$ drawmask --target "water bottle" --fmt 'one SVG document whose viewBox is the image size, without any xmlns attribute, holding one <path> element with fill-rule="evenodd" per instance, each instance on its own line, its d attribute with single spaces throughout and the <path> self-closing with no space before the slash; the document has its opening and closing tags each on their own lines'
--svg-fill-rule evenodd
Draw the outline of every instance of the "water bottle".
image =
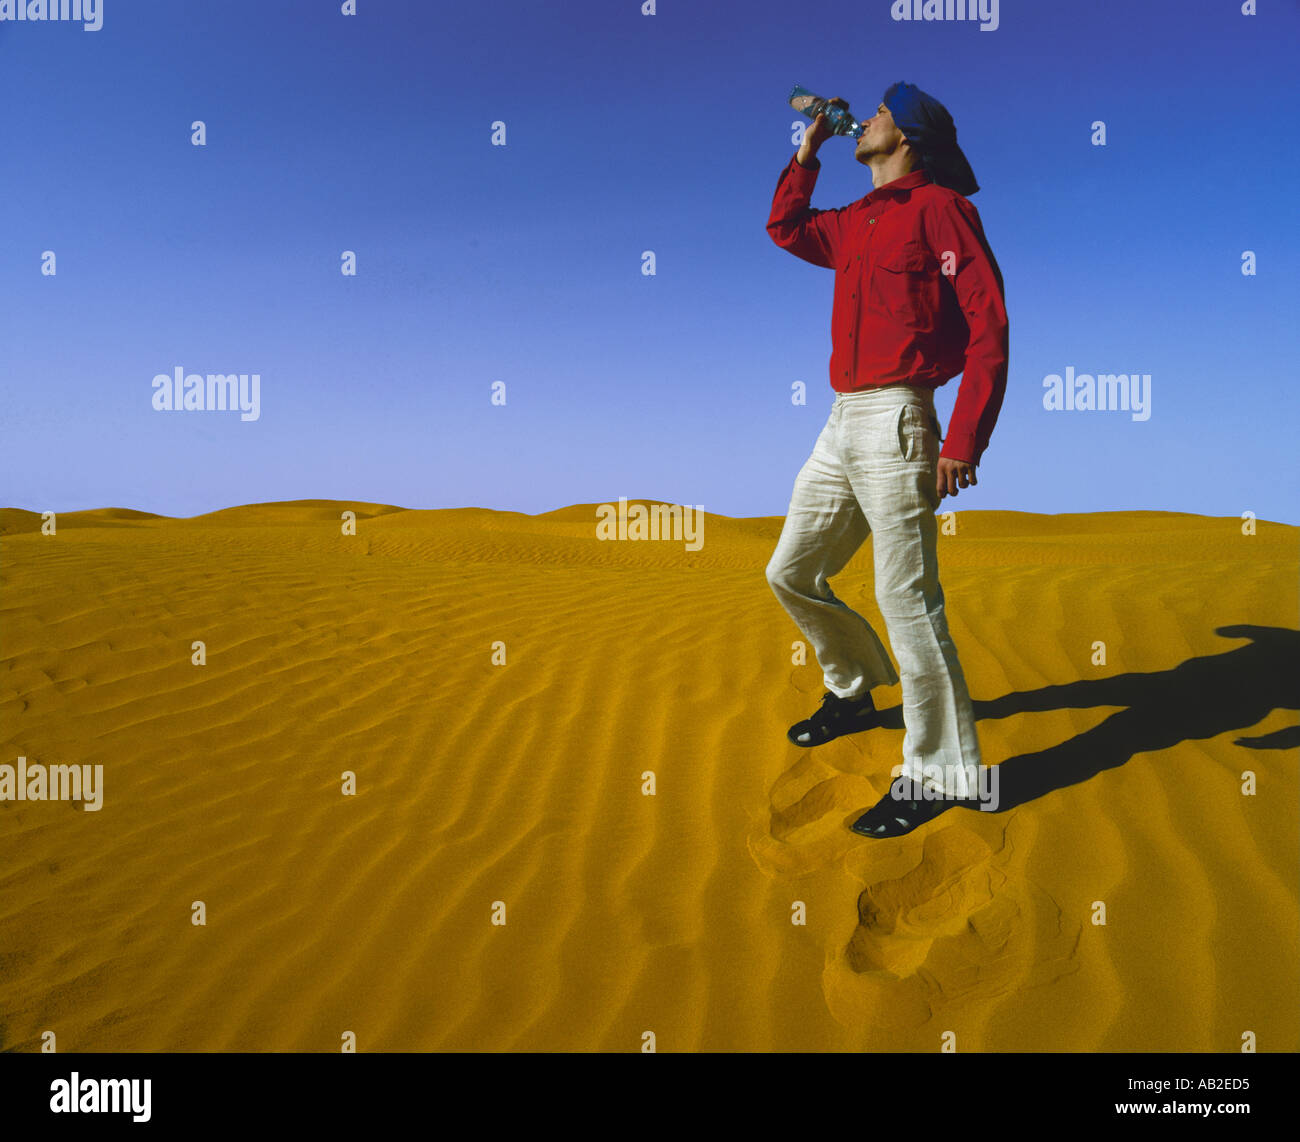
<svg viewBox="0 0 1300 1142">
<path fill-rule="evenodd" d="M 795 85 L 792 90 L 788 101 L 791 107 L 814 121 L 818 114 L 824 114 L 832 126 L 834 135 L 845 135 L 857 138 L 864 133 L 865 128 L 860 124 L 844 109 L 829 103 L 827 99 L 817 96 L 801 86 Z"/>
</svg>

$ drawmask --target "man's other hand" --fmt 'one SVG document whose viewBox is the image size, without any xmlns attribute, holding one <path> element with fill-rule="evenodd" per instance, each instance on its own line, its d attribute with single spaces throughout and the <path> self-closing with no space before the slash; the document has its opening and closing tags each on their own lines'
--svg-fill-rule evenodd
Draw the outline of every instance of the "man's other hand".
<svg viewBox="0 0 1300 1142">
<path fill-rule="evenodd" d="M 940 499 L 948 495 L 956 496 L 959 488 L 977 485 L 976 466 L 968 462 L 944 457 L 938 459 L 937 476 L 937 488 Z"/>
</svg>

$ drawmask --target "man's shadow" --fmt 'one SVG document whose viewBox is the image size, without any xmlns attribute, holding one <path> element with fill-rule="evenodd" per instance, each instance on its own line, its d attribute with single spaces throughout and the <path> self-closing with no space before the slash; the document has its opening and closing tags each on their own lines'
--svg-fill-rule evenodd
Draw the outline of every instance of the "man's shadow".
<svg viewBox="0 0 1300 1142">
<path fill-rule="evenodd" d="M 1251 639 L 1249 644 L 1218 654 L 1192 658 L 1169 670 L 1147 673 L 1130 672 L 1107 678 L 1049 686 L 973 703 L 977 719 L 1002 718 L 1018 713 L 1099 706 L 1123 707 L 1095 727 L 1048 749 L 1009 758 L 998 765 L 998 811 L 1005 811 L 1058 789 L 1083 782 L 1102 772 L 1122 765 L 1137 753 L 1167 749 L 1185 740 L 1202 739 L 1253 726 L 1277 709 L 1300 710 L 1300 630 L 1241 624 L 1215 628 L 1220 637 Z M 1234 744 L 1253 749 L 1288 749 L 1300 746 L 1300 724 L 1257 737 L 1236 737 Z"/>
</svg>

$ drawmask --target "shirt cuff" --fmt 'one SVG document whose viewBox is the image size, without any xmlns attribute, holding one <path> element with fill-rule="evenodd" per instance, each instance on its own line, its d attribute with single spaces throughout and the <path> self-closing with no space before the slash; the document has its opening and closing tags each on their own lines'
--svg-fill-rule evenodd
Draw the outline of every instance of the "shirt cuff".
<svg viewBox="0 0 1300 1142">
<path fill-rule="evenodd" d="M 981 451 L 978 447 L 974 435 L 970 433 L 953 433 L 950 428 L 949 435 L 945 438 L 939 457 L 952 459 L 978 465 Z"/>
</svg>

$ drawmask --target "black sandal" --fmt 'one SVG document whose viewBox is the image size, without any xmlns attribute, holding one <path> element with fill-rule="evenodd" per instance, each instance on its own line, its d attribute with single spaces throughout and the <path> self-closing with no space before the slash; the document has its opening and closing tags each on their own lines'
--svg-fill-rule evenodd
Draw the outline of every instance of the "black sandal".
<svg viewBox="0 0 1300 1142">
<path fill-rule="evenodd" d="M 938 793 L 931 797 L 926 797 L 919 785 L 906 777 L 900 776 L 892 784 L 889 792 L 874 806 L 861 815 L 849 828 L 860 835 L 873 838 L 897 837 L 907 834 L 955 806 L 979 808 L 980 802 L 973 798 L 950 798 Z"/>
<path fill-rule="evenodd" d="M 880 724 L 879 712 L 875 708 L 869 691 L 854 698 L 840 698 L 828 691 L 824 694 L 821 707 L 810 717 L 791 726 L 787 736 L 793 744 L 806 748 L 823 744 L 840 736 L 865 731 Z"/>
</svg>

